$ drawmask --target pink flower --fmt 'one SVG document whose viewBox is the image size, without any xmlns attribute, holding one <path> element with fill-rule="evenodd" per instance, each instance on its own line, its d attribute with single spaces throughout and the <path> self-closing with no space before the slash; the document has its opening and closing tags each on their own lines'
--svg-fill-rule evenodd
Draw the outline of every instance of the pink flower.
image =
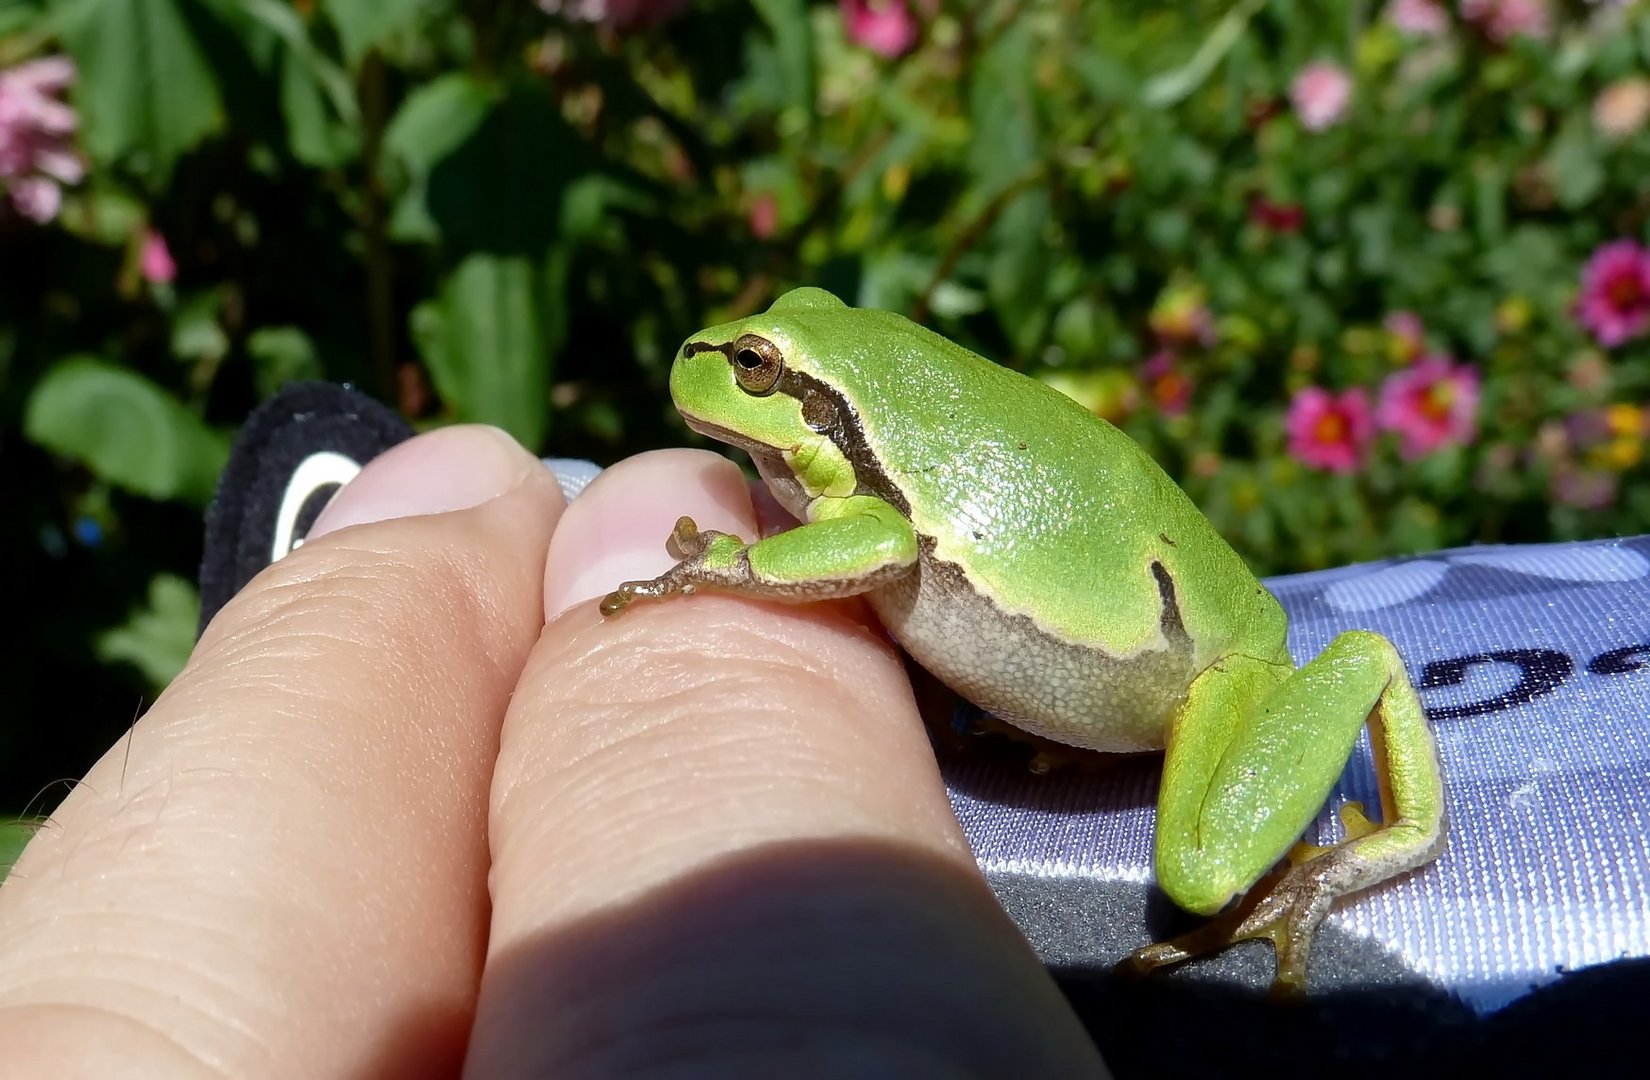
<svg viewBox="0 0 1650 1080">
<path fill-rule="evenodd" d="M 751 201 L 748 211 L 748 223 L 752 236 L 759 240 L 765 240 L 772 236 L 777 227 L 779 211 L 777 201 L 771 193 L 764 192 L 758 195 Z"/>
<path fill-rule="evenodd" d="M 1401 454 L 1413 460 L 1448 445 L 1469 443 L 1474 434 L 1479 395 L 1479 376 L 1471 366 L 1454 364 L 1448 356 L 1432 355 L 1423 358 L 1412 367 L 1389 376 L 1381 389 L 1375 420 L 1381 429 L 1398 434 Z"/>
<path fill-rule="evenodd" d="M 1394 361 L 1401 363 L 1408 363 L 1420 355 L 1425 350 L 1425 331 L 1423 322 L 1416 313 L 1409 311 L 1396 311 L 1387 316 L 1384 323 L 1385 329 L 1390 336 L 1388 352 Z"/>
<path fill-rule="evenodd" d="M 55 217 L 61 204 L 60 184 L 74 184 L 84 176 L 85 168 L 70 139 L 77 127 L 77 115 L 58 96 L 74 80 L 74 64 L 66 57 L 56 56 L 34 60 L 0 72 L 0 177 L 17 212 L 42 223 Z"/>
<path fill-rule="evenodd" d="M 1550 36 L 1552 29 L 1551 11 L 1548 0 L 1461 0 L 1458 10 L 1462 19 L 1477 26 L 1495 44 L 1505 44 L 1514 37 L 1522 36 L 1536 40 L 1544 40 Z"/>
<path fill-rule="evenodd" d="M 1289 453 L 1304 464 L 1314 468 L 1345 473 L 1356 471 L 1374 435 L 1374 427 L 1367 395 L 1361 388 L 1350 389 L 1337 396 L 1320 387 L 1309 387 L 1298 392 L 1291 403 L 1285 421 Z"/>
<path fill-rule="evenodd" d="M 550 14 L 558 14 L 571 21 L 599 23 L 612 29 L 621 30 L 650 26 L 669 20 L 686 8 L 688 0 L 538 0 L 538 7 Z"/>
<path fill-rule="evenodd" d="M 1589 330 L 1601 345 L 1612 348 L 1642 334 L 1650 324 L 1650 253 L 1633 240 L 1620 240 L 1602 246 L 1593 254 L 1583 272 L 1581 292 L 1574 310 L 1578 321 Z"/>
<path fill-rule="evenodd" d="M 1616 140 L 1624 139 L 1639 131 L 1650 117 L 1650 80 L 1640 76 L 1620 80 L 1605 88 L 1596 98 L 1592 109 L 1593 121 L 1599 132 L 1608 138 Z"/>
<path fill-rule="evenodd" d="M 919 31 L 918 20 L 905 0 L 838 0 L 848 39 L 889 59 L 904 55 L 915 46 Z"/>
<path fill-rule="evenodd" d="M 55 181 L 40 177 L 29 177 L 12 182 L 9 194 L 13 207 L 22 216 L 42 224 L 52 221 L 61 209 L 62 201 L 62 190 Z"/>
<path fill-rule="evenodd" d="M 176 278 L 176 265 L 163 234 L 148 228 L 143 237 L 139 263 L 140 271 L 144 279 L 152 284 L 169 284 Z"/>
<path fill-rule="evenodd" d="M 1205 302 L 1205 292 L 1200 286 L 1174 286 L 1161 294 L 1148 316 L 1149 326 L 1162 344 L 1170 347 L 1209 346 L 1216 340 L 1213 318 Z"/>
<path fill-rule="evenodd" d="M 1386 10 L 1386 18 L 1400 31 L 1414 36 L 1431 37 L 1444 34 L 1449 26 L 1449 16 L 1443 6 L 1434 0 L 1392 0 Z"/>
<path fill-rule="evenodd" d="M 1348 72 L 1338 65 L 1323 60 L 1309 64 L 1301 70 L 1292 83 L 1290 96 L 1300 123 L 1310 131 L 1320 131 L 1339 121 L 1350 103 L 1352 92 L 1352 79 Z"/>
<path fill-rule="evenodd" d="M 1549 488 L 1549 496 L 1554 502 L 1586 510 L 1600 510 L 1608 508 L 1616 499 L 1618 488 L 1617 478 L 1611 473 L 1566 464 L 1559 467 L 1552 476 Z"/>
<path fill-rule="evenodd" d="M 1170 416 L 1181 416 L 1189 402 L 1192 389 L 1192 381 L 1179 367 L 1173 354 L 1165 349 L 1154 353 L 1141 368 L 1141 375 L 1146 384 L 1149 395 L 1161 411 Z"/>
</svg>

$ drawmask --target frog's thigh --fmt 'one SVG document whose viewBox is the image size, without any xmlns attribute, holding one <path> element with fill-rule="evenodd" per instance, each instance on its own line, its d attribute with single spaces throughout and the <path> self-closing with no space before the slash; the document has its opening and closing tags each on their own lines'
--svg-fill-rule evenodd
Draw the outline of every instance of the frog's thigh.
<svg viewBox="0 0 1650 1080">
<path fill-rule="evenodd" d="M 1441 846 L 1444 828 L 1444 793 L 1432 734 L 1395 648 L 1381 635 L 1356 630 L 1341 635 L 1315 659 L 1296 672 L 1241 657 L 1226 658 L 1200 676 L 1172 730 L 1160 797 L 1156 859 L 1159 882 L 1172 899 L 1190 911 L 1212 915 L 1265 874 L 1287 851 L 1318 813 L 1345 765 L 1359 729 L 1369 720 L 1382 794 L 1382 825 L 1356 835 L 1296 872 L 1311 871 L 1310 894 L 1286 905 L 1322 908 L 1290 921 L 1317 923 L 1333 898 L 1368 886 L 1428 861 Z"/>
</svg>

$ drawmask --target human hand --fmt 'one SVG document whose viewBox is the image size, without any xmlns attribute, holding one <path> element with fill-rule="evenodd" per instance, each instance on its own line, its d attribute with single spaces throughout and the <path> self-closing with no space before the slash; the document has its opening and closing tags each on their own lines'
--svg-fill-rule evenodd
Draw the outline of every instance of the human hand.
<svg viewBox="0 0 1650 1080">
<path fill-rule="evenodd" d="M 952 814 L 898 657 L 860 604 L 769 605 L 706 595 L 601 620 L 592 601 L 621 580 L 652 576 L 670 563 L 662 541 L 682 513 L 708 527 L 754 536 L 752 508 L 739 470 L 714 454 L 674 451 L 633 458 L 606 472 L 569 508 L 543 465 L 491 429 L 451 428 L 407 442 L 372 463 L 325 511 L 309 542 L 262 574 L 215 618 L 179 679 L 68 796 L 0 889 L 0 1041 L 14 1075 L 771 1075 L 1099 1075 L 1103 1067 L 1076 1018 L 980 876 Z"/>
</svg>

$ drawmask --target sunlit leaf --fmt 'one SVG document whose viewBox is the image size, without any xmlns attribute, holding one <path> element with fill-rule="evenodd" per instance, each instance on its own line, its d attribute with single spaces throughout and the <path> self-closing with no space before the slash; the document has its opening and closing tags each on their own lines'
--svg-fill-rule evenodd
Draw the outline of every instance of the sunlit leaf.
<svg viewBox="0 0 1650 1080">
<path fill-rule="evenodd" d="M 326 0 L 326 9 L 338 33 L 346 59 L 352 67 L 357 66 L 368 52 L 390 40 L 413 30 L 434 11 L 447 6 L 445 0 Z"/>
<path fill-rule="evenodd" d="M 753 5 L 772 31 L 779 62 L 779 72 L 785 83 L 787 104 L 805 112 L 809 120 L 813 119 L 816 91 L 814 44 L 808 4 L 803 0 L 753 0 Z"/>
<path fill-rule="evenodd" d="M 106 663 L 127 663 L 137 668 L 152 687 L 162 689 L 182 668 L 194 647 L 199 619 L 199 595 L 193 583 L 175 575 L 162 573 L 151 578 L 145 603 L 130 613 L 124 624 L 99 634 L 94 644 L 99 659 Z"/>
<path fill-rule="evenodd" d="M 450 276 L 437 299 L 420 305 L 413 313 L 413 330 L 438 393 L 457 420 L 489 423 L 505 429 L 529 448 L 538 448 L 548 427 L 551 351 L 548 343 L 542 277 L 534 262 L 524 257 L 480 254 L 466 258 Z"/>
<path fill-rule="evenodd" d="M 0 819 L 0 883 L 7 877 L 24 848 L 41 826 L 41 821 L 22 819 Z"/>
<path fill-rule="evenodd" d="M 1247 28 L 1249 21 L 1265 4 L 1267 0 L 1245 0 L 1229 11 L 1213 28 L 1197 50 L 1183 66 L 1160 74 L 1148 80 L 1141 93 L 1141 100 L 1150 107 L 1165 108 L 1177 104 L 1202 86 Z"/>
<path fill-rule="evenodd" d="M 136 373 L 90 357 L 76 357 L 57 362 L 35 386 L 26 406 L 24 432 L 30 440 L 61 456 L 77 461 L 102 479 L 127 490 L 156 499 L 179 499 L 203 505 L 210 499 L 227 454 L 227 441 L 154 383 Z"/>
<path fill-rule="evenodd" d="M 498 96 L 498 89 L 468 75 L 455 73 L 439 77 L 411 93 L 391 120 L 385 134 L 385 148 L 405 172 L 407 184 L 393 211 L 391 233 L 402 240 L 435 240 L 440 233 L 428 206 L 428 180 L 434 166 L 476 133 Z"/>
<path fill-rule="evenodd" d="M 100 164 L 119 164 L 141 176 L 157 189 L 166 184 L 177 158 L 223 127 L 224 115 L 218 84 L 185 15 L 194 0 L 60 0 L 57 6 L 61 34 L 79 69 L 73 97 L 83 113 L 82 144 Z"/>
</svg>

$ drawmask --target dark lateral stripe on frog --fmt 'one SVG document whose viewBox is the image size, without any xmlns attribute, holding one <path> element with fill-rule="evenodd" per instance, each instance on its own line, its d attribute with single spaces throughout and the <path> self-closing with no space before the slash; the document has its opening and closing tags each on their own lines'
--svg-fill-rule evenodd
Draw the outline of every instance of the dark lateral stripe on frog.
<svg viewBox="0 0 1650 1080">
<path fill-rule="evenodd" d="M 854 472 L 857 493 L 883 499 L 909 518 L 911 505 L 902 491 L 886 473 L 861 437 L 857 413 L 853 406 L 828 384 L 786 364 L 772 392 L 798 400 L 804 419 L 811 429 L 829 439 L 846 458 Z M 1153 560 L 1149 566 L 1161 596 L 1160 630 L 1171 652 L 1190 649 L 1190 637 L 1184 626 L 1172 577 L 1160 561 Z M 964 588 L 977 593 L 959 567 L 935 556 L 936 538 L 918 532 L 920 563 L 944 576 L 947 588 Z M 714 437 L 752 453 L 771 452 L 770 448 L 753 445 L 748 439 L 718 426 Z M 718 345 L 699 340 L 683 347 L 688 357 L 704 351 L 717 351 L 733 364 L 733 342 Z M 1049 639 L 1052 647 L 1060 644 L 1026 616 L 1003 612 L 995 597 L 979 594 L 1005 617 L 1024 620 L 1027 629 Z M 715 426 L 700 423 L 703 429 Z"/>
<path fill-rule="evenodd" d="M 787 364 L 772 392 L 798 400 L 804 420 L 811 429 L 829 439 L 845 457 L 853 470 L 856 483 L 855 494 L 871 495 L 887 501 L 906 516 L 910 517 L 910 504 L 904 494 L 884 472 L 876 458 L 858 435 L 860 428 L 856 410 L 836 390 L 817 378 L 797 370 Z M 688 357 L 704 351 L 718 351 L 733 364 L 733 342 L 717 345 L 703 341 L 690 343 L 683 348 Z"/>
<path fill-rule="evenodd" d="M 1026 614 L 1005 612 L 995 599 L 975 587 L 958 565 L 936 557 L 932 538 L 921 537 L 918 572 L 899 577 L 869 596 L 873 607 L 903 646 L 931 671 L 977 705 L 1009 723 L 1058 742 L 1093 747 L 1058 717 L 1106 715 L 1127 722 L 1116 732 L 1119 742 L 1100 748 L 1122 753 L 1162 748 L 1166 719 L 1180 699 L 1158 700 L 1161 686 L 1183 684 L 1189 679 L 1193 657 L 1192 643 L 1184 631 L 1172 584 L 1159 575 L 1165 594 L 1162 622 L 1163 644 L 1126 657 L 1115 657 L 1053 635 Z M 1052 673 L 1049 678 L 1005 681 L 993 677 L 1008 668 Z M 995 628 L 987 642 L 976 629 L 983 624 Z M 1098 688 L 1111 688 L 1092 700 L 1079 700 Z"/>
</svg>

